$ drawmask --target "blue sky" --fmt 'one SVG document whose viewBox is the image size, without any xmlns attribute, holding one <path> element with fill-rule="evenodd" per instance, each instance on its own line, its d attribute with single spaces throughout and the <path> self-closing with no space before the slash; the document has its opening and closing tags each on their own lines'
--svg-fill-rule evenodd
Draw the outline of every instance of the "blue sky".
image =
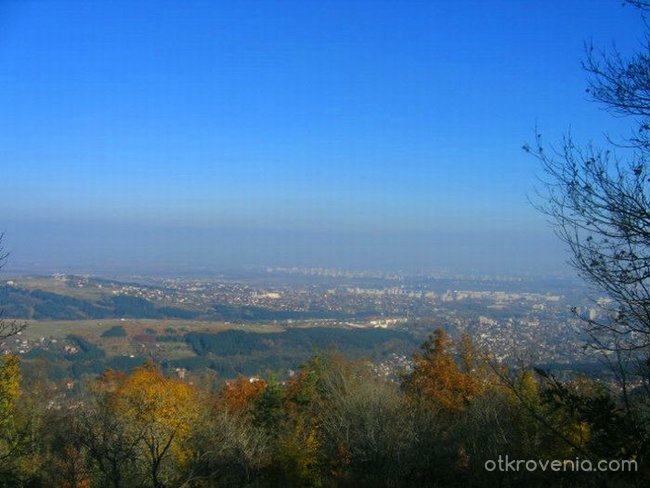
<svg viewBox="0 0 650 488">
<path fill-rule="evenodd" d="M 365 268 L 398 267 L 417 269 L 532 271 L 561 269 L 564 257 L 549 227 L 528 203 L 539 168 L 521 149 L 536 124 L 551 142 L 570 127 L 579 140 L 600 139 L 603 132 L 622 133 L 627 125 L 585 99 L 585 76 L 580 67 L 585 40 L 607 48 L 614 41 L 623 53 L 637 49 L 643 38 L 643 23 L 636 10 L 617 1 L 398 1 L 114 2 L 0 1 L 0 143 L 2 228 L 14 262 L 59 266 L 141 263 L 208 266 L 273 265 L 348 266 Z"/>
</svg>

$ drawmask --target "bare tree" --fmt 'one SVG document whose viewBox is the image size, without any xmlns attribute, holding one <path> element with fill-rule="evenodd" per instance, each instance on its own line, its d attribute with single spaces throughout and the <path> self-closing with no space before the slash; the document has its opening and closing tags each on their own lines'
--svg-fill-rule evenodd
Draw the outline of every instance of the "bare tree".
<svg viewBox="0 0 650 488">
<path fill-rule="evenodd" d="M 597 318 L 589 317 L 586 322 L 593 346 L 600 350 L 623 351 L 647 350 L 650 345 L 650 175 L 648 166 L 650 154 L 650 34 L 642 49 L 627 59 L 619 51 L 597 51 L 589 44 L 583 66 L 589 76 L 587 91 L 593 99 L 617 116 L 630 117 L 634 128 L 632 134 L 615 143 L 609 136 L 602 147 L 578 145 L 571 135 L 566 135 L 559 147 L 547 149 L 539 133 L 535 133 L 535 141 L 523 148 L 540 160 L 546 176 L 540 193 L 544 200 L 537 207 L 550 218 L 560 239 L 566 243 L 571 253 L 570 263 L 585 280 L 607 296 L 608 300 L 600 302 L 601 312 Z M 642 1 L 628 2 L 643 11 L 650 10 L 650 3 Z"/>
<path fill-rule="evenodd" d="M 4 310 L 0 309 L 0 342 L 5 340 L 10 337 L 18 334 L 26 328 L 26 323 L 20 323 L 15 320 L 8 320 L 4 318 Z M 4 237 L 4 233 L 0 233 L 0 269 L 4 266 L 8 257 L 9 253 L 5 251 L 2 245 L 2 241 Z"/>
<path fill-rule="evenodd" d="M 536 206 L 550 218 L 560 239 L 566 244 L 570 252 L 570 263 L 578 272 L 604 299 L 596 300 L 600 310 L 596 315 L 579 316 L 584 319 L 591 346 L 604 353 L 601 358 L 609 369 L 620 388 L 620 405 L 608 405 L 604 396 L 598 399 L 611 424 L 618 417 L 617 434 L 606 438 L 616 446 L 618 438 L 642 460 L 647 457 L 650 380 L 650 26 L 645 14 L 650 11 L 650 2 L 645 0 L 627 0 L 628 4 L 638 9 L 644 17 L 646 28 L 646 39 L 635 54 L 625 55 L 615 48 L 600 50 L 588 43 L 583 67 L 588 75 L 587 95 L 613 115 L 630 121 L 631 132 L 619 138 L 606 136 L 600 146 L 593 144 L 579 145 L 570 133 L 565 135 L 559 146 L 549 148 L 537 132 L 533 142 L 523 147 L 541 162 L 545 176 L 539 193 L 543 200 Z M 573 394 L 554 378 L 545 375 L 547 385 L 554 396 L 572 406 L 575 399 L 593 407 L 593 399 Z M 527 410 L 561 439 L 563 434 L 551 419 L 526 405 L 521 396 L 515 393 Z M 591 421 L 596 427 L 599 423 L 593 417 Z"/>
</svg>

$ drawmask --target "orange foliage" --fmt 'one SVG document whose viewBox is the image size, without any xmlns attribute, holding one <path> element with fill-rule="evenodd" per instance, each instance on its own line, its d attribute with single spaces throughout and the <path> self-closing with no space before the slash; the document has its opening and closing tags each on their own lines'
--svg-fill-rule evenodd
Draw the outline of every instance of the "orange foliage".
<svg viewBox="0 0 650 488">
<path fill-rule="evenodd" d="M 335 376 L 342 377 L 350 374 L 355 364 L 339 353 L 329 353 L 325 354 L 318 354 L 314 356 L 302 366 L 298 372 L 288 381 L 284 391 L 284 401 L 285 407 L 292 415 L 303 409 L 318 403 L 318 400 L 322 400 L 324 379 L 329 376 Z"/>
<path fill-rule="evenodd" d="M 444 409 L 451 410 L 460 410 L 473 397 L 480 392 L 481 388 L 480 382 L 475 379 L 467 369 L 471 370 L 472 357 L 462 357 L 466 371 L 462 371 L 452 354 L 452 341 L 442 329 L 437 329 L 422 346 L 423 352 L 414 354 L 415 365 L 413 370 L 405 379 L 404 385 L 407 392 L 415 397 L 431 402 Z M 469 349 L 465 347 L 464 352 L 469 353 Z"/>
<path fill-rule="evenodd" d="M 299 370 L 294 376 L 289 379 L 284 389 L 284 403 L 285 407 L 292 415 L 296 415 L 300 409 L 310 404 L 317 396 L 317 387 L 319 371 L 311 365 L 306 365 Z M 318 362 L 320 358 L 312 358 L 311 362 Z"/>
<path fill-rule="evenodd" d="M 267 382 L 261 379 L 255 378 L 248 378 L 241 376 L 235 380 L 229 381 L 224 385 L 219 394 L 218 401 L 218 405 L 233 411 L 244 411 L 251 408 L 256 400 L 260 398 L 267 386 Z"/>
</svg>

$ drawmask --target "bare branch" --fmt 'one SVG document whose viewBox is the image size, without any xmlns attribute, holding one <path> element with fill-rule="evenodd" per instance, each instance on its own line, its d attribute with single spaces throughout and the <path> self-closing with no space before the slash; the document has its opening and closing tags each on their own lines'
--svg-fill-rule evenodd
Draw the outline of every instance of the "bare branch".
<svg viewBox="0 0 650 488">
<path fill-rule="evenodd" d="M 4 317 L 4 311 L 0 309 L 0 343 L 10 337 L 20 334 L 26 327 L 26 323 L 20 323 L 15 320 L 6 320 Z M 4 237 L 4 233 L 0 233 L 0 269 L 4 266 L 9 255 L 2 246 L 2 241 Z"/>
</svg>

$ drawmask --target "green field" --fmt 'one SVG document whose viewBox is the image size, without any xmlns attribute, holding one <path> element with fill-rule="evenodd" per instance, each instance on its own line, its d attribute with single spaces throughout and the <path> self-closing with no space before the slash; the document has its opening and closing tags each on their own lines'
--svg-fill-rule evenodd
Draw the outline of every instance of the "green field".
<svg viewBox="0 0 650 488">
<path fill-rule="evenodd" d="M 62 338 L 70 334 L 80 335 L 92 340 L 101 340 L 101 334 L 112 327 L 117 326 L 123 326 L 129 336 L 132 336 L 145 333 L 145 329 L 153 329 L 158 334 L 165 334 L 167 329 L 174 328 L 180 333 L 199 331 L 209 331 L 214 332 L 231 329 L 237 329 L 255 332 L 276 332 L 285 330 L 276 324 L 235 324 L 223 322 L 185 320 L 179 319 L 102 319 L 100 320 L 34 321 L 26 320 L 27 328 L 22 334 L 29 339 L 38 339 L 42 337 L 53 337 Z"/>
<path fill-rule="evenodd" d="M 218 332 L 226 330 L 243 330 L 262 333 L 267 332 L 278 332 L 285 330 L 277 325 L 249 324 L 243 325 L 219 322 L 182 320 L 130 319 L 109 319 L 105 320 L 32 321 L 25 321 L 27 327 L 22 335 L 27 339 L 37 341 L 42 338 L 53 338 L 62 339 L 70 335 L 81 336 L 98 345 L 105 351 L 108 357 L 112 357 L 127 354 L 139 355 L 144 354 L 151 355 L 154 351 L 167 359 L 176 359 L 195 356 L 194 352 L 183 341 L 152 344 L 139 341 L 139 337 L 150 335 L 161 336 L 169 334 L 173 328 L 175 334 L 185 334 L 189 332 Z M 103 333 L 115 326 L 122 326 L 127 333 L 127 337 L 102 337 Z M 155 334 L 150 333 L 155 330 Z"/>
</svg>

